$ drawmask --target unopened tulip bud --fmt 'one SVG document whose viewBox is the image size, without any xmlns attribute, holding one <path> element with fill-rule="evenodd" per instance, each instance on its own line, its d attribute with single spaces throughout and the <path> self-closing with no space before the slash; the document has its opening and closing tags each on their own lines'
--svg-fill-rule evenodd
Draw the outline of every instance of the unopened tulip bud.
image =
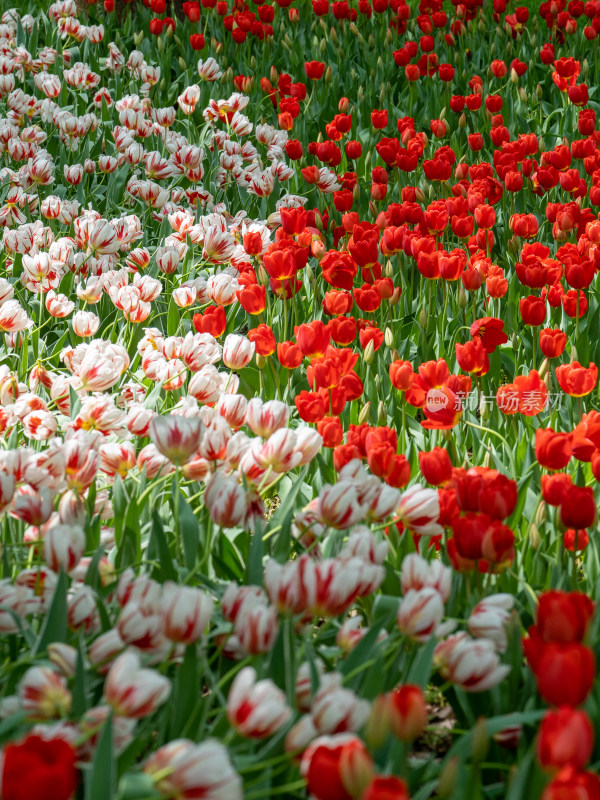
<svg viewBox="0 0 600 800">
<path fill-rule="evenodd" d="M 513 333 L 511 342 L 512 344 L 512 348 L 515 353 L 518 352 L 519 346 L 519 339 L 516 333 Z"/>
<path fill-rule="evenodd" d="M 386 37 L 385 37 L 387 45 L 388 44 L 389 44 L 393 41 L 393 37 L 392 32 L 390 28 L 388 28 L 386 32 Z"/>
<path fill-rule="evenodd" d="M 476 763 L 480 763 L 484 761 L 489 750 L 490 738 L 487 728 L 487 720 L 481 716 L 477 721 L 474 727 L 472 737 L 472 760 Z"/>
<path fill-rule="evenodd" d="M 547 508 L 545 502 L 541 501 L 537 510 L 536 514 L 535 521 L 538 526 L 543 524 L 546 519 L 547 513 Z"/>
<path fill-rule="evenodd" d="M 549 370 L 550 366 L 550 362 L 548 358 L 544 358 L 544 359 L 539 369 L 539 373 L 541 378 L 544 379 Z"/>
<path fill-rule="evenodd" d="M 269 276 L 266 270 L 262 264 L 258 268 L 258 281 L 260 285 L 265 285 L 269 283 Z"/>
<path fill-rule="evenodd" d="M 387 347 L 392 347 L 394 342 L 394 338 L 392 329 L 388 327 L 386 327 L 384 334 L 384 341 Z"/>
<path fill-rule="evenodd" d="M 423 330 L 425 330 L 427 326 L 427 320 L 428 322 L 427 314 L 425 310 L 426 309 L 421 309 L 419 316 L 419 324 Z"/>
<path fill-rule="evenodd" d="M 263 355 L 256 353 L 255 356 L 256 364 L 258 369 L 264 369 L 267 363 L 267 358 Z"/>
<path fill-rule="evenodd" d="M 308 282 L 310 282 L 313 286 L 315 283 L 315 276 L 314 272 L 312 268 L 309 264 L 307 264 L 304 270 L 305 276 Z"/>
<path fill-rule="evenodd" d="M 586 57 L 583 61 L 581 71 L 581 77 L 585 77 L 589 71 L 589 63 Z"/>
<path fill-rule="evenodd" d="M 358 183 L 356 183 L 353 188 L 352 191 L 353 200 L 355 201 L 359 200 L 360 196 L 360 187 Z"/>
<path fill-rule="evenodd" d="M 486 469 L 490 468 L 492 462 L 491 458 L 491 454 L 488 450 L 486 452 L 483 459 L 483 467 Z"/>
<path fill-rule="evenodd" d="M 381 400 L 378 405 L 378 425 L 385 426 L 387 422 L 387 411 L 384 402 Z"/>
<path fill-rule="evenodd" d="M 359 103 L 365 102 L 364 101 L 364 91 L 362 85 L 360 85 L 358 91 L 358 99 Z"/>
<path fill-rule="evenodd" d="M 375 349 L 373 340 L 368 342 L 368 343 L 364 351 L 363 357 L 365 362 L 368 364 L 372 363 L 374 357 Z"/>
<path fill-rule="evenodd" d="M 365 738 L 368 744 L 371 749 L 377 749 L 384 744 L 388 737 L 390 725 L 390 707 L 389 696 L 386 694 L 377 696 L 372 703 L 370 715 L 365 728 Z"/>
<path fill-rule="evenodd" d="M 441 770 L 440 778 L 436 789 L 437 797 L 442 798 L 450 798 L 454 792 L 456 786 L 459 770 L 459 760 L 456 756 L 450 758 Z"/>
<path fill-rule="evenodd" d="M 459 123 L 458 121 L 459 128 L 463 129 L 466 127 L 467 121 L 465 113 L 464 112 L 460 115 L 459 119 Z"/>
<path fill-rule="evenodd" d="M 402 291 L 400 286 L 397 287 L 396 286 L 392 295 L 388 301 L 391 306 L 397 305 L 400 299 Z"/>
<path fill-rule="evenodd" d="M 66 678 L 71 678 L 75 675 L 77 663 L 78 653 L 77 649 L 64 643 L 54 642 L 49 644 L 47 648 L 48 658 L 52 663 L 60 672 Z"/>
<path fill-rule="evenodd" d="M 158 36 L 156 42 L 158 51 L 161 52 L 164 50 L 164 44 L 162 36 Z M 164 82 L 164 77 L 163 80 Z"/>
<path fill-rule="evenodd" d="M 371 199 L 369 202 L 369 210 L 371 214 L 374 218 L 377 214 L 377 207 L 374 202 Z"/>
<path fill-rule="evenodd" d="M 486 25 L 483 19 L 481 18 L 480 17 L 478 24 L 478 28 L 481 33 L 483 33 L 486 29 Z"/>
<path fill-rule="evenodd" d="M 480 417 L 483 422 L 489 419 L 491 411 L 491 404 L 483 394 L 480 400 L 479 407 Z"/>
<path fill-rule="evenodd" d="M 139 48 L 144 38 L 144 33 L 145 32 L 141 31 L 138 33 L 134 33 L 134 43 L 137 49 L 138 48 Z"/>
<path fill-rule="evenodd" d="M 532 523 L 529 529 L 529 542 L 532 549 L 537 550 L 541 543 L 541 538 L 538 527 L 535 523 Z"/>
<path fill-rule="evenodd" d="M 523 103 L 526 104 L 528 99 L 527 94 L 527 93 L 524 87 L 520 87 L 520 98 Z"/>
<path fill-rule="evenodd" d="M 315 226 L 319 232 L 322 232 L 324 228 L 323 224 L 323 220 L 320 214 L 315 214 Z"/>
<path fill-rule="evenodd" d="M 536 88 L 536 93 L 538 98 L 541 99 L 543 96 L 543 90 L 541 85 L 539 83 Z"/>
<path fill-rule="evenodd" d="M 166 81 L 164 77 L 163 77 L 160 82 L 159 87 L 163 92 L 166 86 Z M 159 36 L 159 40 L 160 42 L 160 38 Z"/>
<path fill-rule="evenodd" d="M 360 412 L 358 420 L 358 424 L 361 425 L 365 424 L 369 418 L 371 401 L 367 401 L 367 402 L 363 407 Z"/>
<path fill-rule="evenodd" d="M 324 81 L 329 84 L 332 80 L 333 75 L 332 70 L 330 66 L 328 66 L 325 72 L 324 77 Z"/>
<path fill-rule="evenodd" d="M 324 54 L 326 50 L 326 40 L 321 38 L 319 48 L 321 54 Z"/>
<path fill-rule="evenodd" d="M 571 351 L 571 363 L 578 360 L 578 356 L 577 351 L 575 345 L 573 345 Z"/>
<path fill-rule="evenodd" d="M 338 41 L 338 36 L 335 28 L 332 26 L 330 30 L 330 38 L 333 43 L 333 44 L 337 45 L 339 40 Z"/>
<path fill-rule="evenodd" d="M 380 105 L 384 105 L 386 96 L 386 88 L 385 83 L 382 82 L 380 87 L 379 100 Z"/>
<path fill-rule="evenodd" d="M 468 303 L 466 292 L 464 290 L 463 286 L 459 284 L 458 293 L 458 304 L 461 309 L 465 309 Z"/>
</svg>

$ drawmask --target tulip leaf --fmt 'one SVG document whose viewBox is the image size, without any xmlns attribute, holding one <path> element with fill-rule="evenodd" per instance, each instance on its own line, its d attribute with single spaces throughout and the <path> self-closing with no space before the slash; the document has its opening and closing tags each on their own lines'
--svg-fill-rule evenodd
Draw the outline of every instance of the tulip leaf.
<svg viewBox="0 0 600 800">
<path fill-rule="evenodd" d="M 113 740 L 112 717 L 108 717 L 101 732 L 90 771 L 86 773 L 85 792 L 85 800 L 108 800 L 115 797 L 116 785 L 116 767 L 113 749 Z"/>
<path fill-rule="evenodd" d="M 65 642 L 67 633 L 67 602 L 66 598 L 67 586 L 67 580 L 65 574 L 61 571 L 58 578 L 51 603 L 42 625 L 39 635 L 33 647 L 32 656 L 44 651 L 51 642 Z"/>
<path fill-rule="evenodd" d="M 417 684 L 423 689 L 427 686 L 432 672 L 433 656 L 437 642 L 436 638 L 432 636 L 424 646 L 420 647 L 417 655 L 410 667 L 406 680 L 407 683 Z"/>
<path fill-rule="evenodd" d="M 177 574 L 174 567 L 172 558 L 162 522 L 158 513 L 155 509 L 152 516 L 152 523 L 149 543 L 147 553 L 148 559 L 157 563 L 153 570 L 153 577 L 160 581 L 172 580 L 177 581 Z"/>
<path fill-rule="evenodd" d="M 189 572 L 193 570 L 196 563 L 198 552 L 200 536 L 199 523 L 191 507 L 183 495 L 179 493 L 176 500 L 179 504 L 179 529 L 178 534 L 181 538 L 185 564 Z"/>
</svg>

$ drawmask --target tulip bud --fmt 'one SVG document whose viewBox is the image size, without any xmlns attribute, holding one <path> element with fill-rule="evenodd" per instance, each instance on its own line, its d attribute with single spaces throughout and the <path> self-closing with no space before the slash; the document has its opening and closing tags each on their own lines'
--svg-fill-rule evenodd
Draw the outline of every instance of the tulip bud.
<svg viewBox="0 0 600 800">
<path fill-rule="evenodd" d="M 374 356 L 375 350 L 374 345 L 374 341 L 372 340 L 368 342 L 368 343 L 364 351 L 363 358 L 364 356 L 364 361 L 368 364 L 372 363 Z"/>
<path fill-rule="evenodd" d="M 379 101 L 380 105 L 384 105 L 386 96 L 386 87 L 384 82 L 382 82 L 380 86 Z"/>
<path fill-rule="evenodd" d="M 473 730 L 472 747 L 472 758 L 475 763 L 480 763 L 484 761 L 489 749 L 490 737 L 487 728 L 487 723 L 485 718 L 481 717 L 477 720 Z"/>
<path fill-rule="evenodd" d="M 364 745 L 361 747 L 352 747 L 344 748 L 340 759 L 339 768 L 341 781 L 345 789 L 354 797 L 360 797 L 372 779 L 373 775 L 373 763 L 369 754 Z"/>
<path fill-rule="evenodd" d="M 377 207 L 373 201 L 369 201 L 369 210 L 372 216 L 376 217 L 377 215 Z"/>
<path fill-rule="evenodd" d="M 384 334 L 384 341 L 387 347 L 392 347 L 394 342 L 394 337 L 392 329 L 388 327 L 386 327 Z"/>
<path fill-rule="evenodd" d="M 586 57 L 583 61 L 581 71 L 581 76 L 582 78 L 586 76 L 589 71 L 589 63 L 587 58 Z"/>
<path fill-rule="evenodd" d="M 319 48 L 321 54 L 324 54 L 326 50 L 326 43 L 325 39 L 321 39 Z"/>
<path fill-rule="evenodd" d="M 490 55 L 494 57 L 497 51 L 496 42 L 497 41 L 493 41 L 490 47 Z M 491 65 L 488 70 L 488 74 L 491 74 Z"/>
<path fill-rule="evenodd" d="M 460 115 L 459 119 L 459 123 L 458 121 L 459 128 L 463 129 L 466 127 L 467 121 L 465 113 L 464 112 Z"/>
<path fill-rule="evenodd" d="M 328 66 L 326 70 L 324 75 L 324 79 L 325 83 L 330 83 L 332 80 L 333 75 L 332 70 L 330 66 Z"/>
<path fill-rule="evenodd" d="M 384 694 L 376 697 L 372 703 L 370 715 L 365 728 L 365 738 L 369 746 L 372 750 L 377 749 L 385 743 L 389 734 L 389 721 L 390 707 L 388 695 Z"/>
<path fill-rule="evenodd" d="M 162 91 L 164 91 L 166 84 L 166 83 L 164 76 L 161 80 L 159 85 Z"/>
<path fill-rule="evenodd" d="M 491 411 L 491 404 L 483 394 L 481 395 L 479 407 L 480 416 L 481 420 L 485 422 L 489 419 Z"/>
<path fill-rule="evenodd" d="M 437 787 L 437 796 L 440 798 L 450 798 L 454 792 L 456 785 L 459 769 L 459 761 L 456 756 L 450 758 L 446 763 L 442 769 Z"/>
<path fill-rule="evenodd" d="M 543 97 L 543 91 L 542 86 L 538 83 L 536 90 L 537 97 L 540 99 Z"/>
<path fill-rule="evenodd" d="M 273 66 L 271 66 L 270 75 L 270 81 L 273 85 L 273 83 L 277 83 L 278 79 L 278 73 L 277 69 Z"/>
<path fill-rule="evenodd" d="M 550 362 L 548 358 L 544 358 L 544 359 L 539 369 L 539 374 L 542 379 L 544 379 L 549 370 L 550 366 Z"/>
<path fill-rule="evenodd" d="M 267 360 L 265 356 L 257 353 L 255 355 L 256 364 L 258 369 L 264 369 L 267 363 Z"/>
<path fill-rule="evenodd" d="M 385 39 L 387 44 L 389 44 L 393 41 L 393 37 L 392 32 L 390 28 L 388 28 L 386 32 L 386 36 Z"/>
<path fill-rule="evenodd" d="M 182 48 L 183 44 L 181 40 L 176 33 L 173 35 L 174 41 L 178 46 L 180 48 Z"/>
<path fill-rule="evenodd" d="M 252 70 L 255 71 L 257 68 L 257 63 L 256 59 L 254 55 L 252 55 L 250 61 L 250 65 Z"/>
<path fill-rule="evenodd" d="M 482 466 L 486 469 L 490 468 L 492 462 L 491 457 L 491 453 L 487 450 L 484 456 Z"/>
<path fill-rule="evenodd" d="M 374 49 L 376 45 L 375 40 L 372 34 L 369 35 L 368 44 L 370 49 L 372 50 Z"/>
<path fill-rule="evenodd" d="M 513 333 L 512 338 L 512 348 L 515 353 L 518 352 L 519 346 L 519 341 L 518 337 L 516 333 Z"/>
<path fill-rule="evenodd" d="M 262 264 L 258 268 L 258 276 L 257 274 L 259 284 L 264 285 L 269 284 L 269 276 L 266 270 Z"/>
<path fill-rule="evenodd" d="M 320 214 L 315 214 L 315 226 L 319 232 L 323 232 L 323 220 Z"/>
<path fill-rule="evenodd" d="M 173 38 L 175 34 L 174 31 L 173 27 L 169 24 L 166 28 L 166 35 L 169 39 Z"/>
<path fill-rule="evenodd" d="M 335 28 L 332 26 L 330 30 L 330 38 L 333 43 L 333 44 L 337 45 L 339 41 L 337 33 Z"/>
<path fill-rule="evenodd" d="M 391 306 L 393 306 L 397 305 L 400 299 L 401 295 L 401 287 L 399 286 L 395 288 L 391 298 L 390 297 L 388 301 Z"/>
<path fill-rule="evenodd" d="M 576 349 L 575 345 L 573 345 L 571 349 L 571 363 L 578 360 L 577 350 Z"/>
<path fill-rule="evenodd" d="M 427 320 L 428 322 L 427 315 L 425 309 L 421 309 L 419 316 L 419 324 L 422 329 L 425 330 L 427 326 Z"/>
<path fill-rule="evenodd" d="M 383 400 L 380 400 L 378 406 L 378 413 L 377 417 L 379 426 L 385 426 L 387 422 L 387 411 Z"/>
<path fill-rule="evenodd" d="M 137 49 L 138 48 L 139 48 L 144 38 L 144 33 L 145 32 L 141 31 L 138 33 L 134 33 L 134 43 Z"/>
<path fill-rule="evenodd" d="M 478 28 L 481 33 L 485 32 L 486 28 L 486 25 L 483 19 L 481 18 L 480 17 L 478 24 Z"/>
<path fill-rule="evenodd" d="M 529 542 L 532 549 L 537 550 L 541 543 L 541 538 L 538 527 L 535 523 L 532 523 L 529 529 Z"/>
<path fill-rule="evenodd" d="M 465 309 L 467 305 L 468 301 L 466 293 L 462 285 L 459 285 L 458 294 L 458 304 L 461 309 Z"/>
<path fill-rule="evenodd" d="M 359 103 L 363 103 L 364 101 L 364 91 L 362 85 L 360 85 L 358 91 L 358 99 Z"/>
<path fill-rule="evenodd" d="M 546 502 L 541 501 L 538 507 L 536 514 L 535 520 L 537 525 L 542 525 L 546 518 L 547 511 Z"/>
<path fill-rule="evenodd" d="M 527 93 L 524 87 L 520 87 L 520 98 L 523 103 L 526 104 L 527 102 L 528 96 L 527 98 Z"/>
<path fill-rule="evenodd" d="M 314 287 L 315 281 L 315 276 L 314 272 L 312 268 L 309 264 L 307 264 L 304 270 L 305 276 L 308 282 L 309 281 Z"/>
<path fill-rule="evenodd" d="M 180 66 L 183 71 L 187 70 L 187 65 L 183 58 L 179 56 L 178 58 L 178 62 Z"/>
<path fill-rule="evenodd" d="M 372 157 L 372 151 L 368 150 L 365 156 L 365 171 L 368 172 L 371 163 Z M 359 87 L 359 92 L 360 90 L 363 87 Z"/>
<path fill-rule="evenodd" d="M 369 418 L 371 401 L 367 401 L 361 410 L 359 416 L 358 420 L 358 424 L 361 425 L 365 424 Z"/>
</svg>

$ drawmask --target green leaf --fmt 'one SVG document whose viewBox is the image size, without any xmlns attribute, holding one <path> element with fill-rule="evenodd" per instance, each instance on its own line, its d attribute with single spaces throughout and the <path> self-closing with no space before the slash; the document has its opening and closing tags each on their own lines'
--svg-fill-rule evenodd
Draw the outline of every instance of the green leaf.
<svg viewBox="0 0 600 800">
<path fill-rule="evenodd" d="M 200 695 L 200 678 L 198 664 L 197 646 L 193 644 L 187 647 L 183 661 L 177 672 L 174 682 L 173 693 L 171 701 L 170 730 L 170 738 L 177 738 L 183 735 L 184 728 Z"/>
<path fill-rule="evenodd" d="M 153 577 L 162 582 L 169 580 L 177 581 L 177 575 L 161 519 L 156 509 L 152 516 L 152 522 L 150 538 L 148 549 L 148 559 L 158 561 L 160 566 L 155 567 L 153 571 Z"/>
<path fill-rule="evenodd" d="M 59 574 L 56 586 L 50 607 L 44 619 L 40 633 L 32 651 L 33 656 L 44 651 L 51 642 L 65 642 L 67 633 L 67 602 L 66 598 L 67 586 L 67 581 L 66 576 L 62 570 Z"/>
<path fill-rule="evenodd" d="M 179 531 L 176 533 L 181 537 L 186 568 L 191 572 L 194 568 L 198 554 L 200 536 L 199 523 L 191 507 L 181 492 L 178 496 L 179 510 Z"/>
<path fill-rule="evenodd" d="M 86 774 L 85 791 L 85 800 L 109 800 L 115 796 L 116 786 L 116 769 L 113 748 L 112 716 L 107 719 L 100 735 L 98 745 L 95 752 L 91 770 Z"/>
</svg>

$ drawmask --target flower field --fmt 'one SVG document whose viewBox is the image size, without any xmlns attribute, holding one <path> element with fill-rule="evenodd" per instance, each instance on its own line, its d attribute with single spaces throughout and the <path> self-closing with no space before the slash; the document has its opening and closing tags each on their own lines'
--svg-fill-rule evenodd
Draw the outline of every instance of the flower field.
<svg viewBox="0 0 600 800">
<path fill-rule="evenodd" d="M 600 800 L 600 675 L 600 542 L 598 538 L 600 305 L 600 174 L 599 71 L 600 0 L 559 0 L 520 6 L 506 0 L 275 0 L 125 0 L 35 2 L 0 11 L 0 800 L 429 800 Z"/>
</svg>

